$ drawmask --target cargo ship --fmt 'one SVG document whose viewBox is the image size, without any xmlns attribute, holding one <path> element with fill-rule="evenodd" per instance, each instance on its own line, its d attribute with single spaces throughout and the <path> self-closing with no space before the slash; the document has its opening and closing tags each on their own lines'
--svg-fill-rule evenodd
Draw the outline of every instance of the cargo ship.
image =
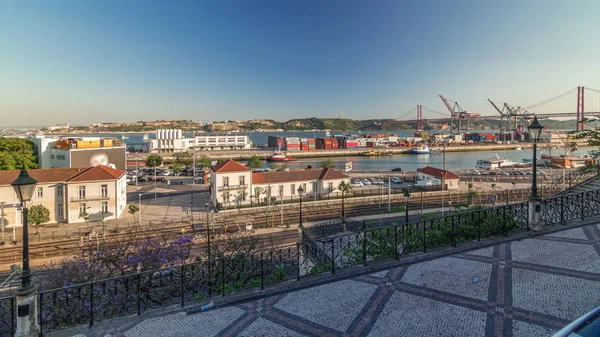
<svg viewBox="0 0 600 337">
<path fill-rule="evenodd" d="M 282 154 L 278 151 L 274 151 L 274 153 L 270 156 L 267 157 L 266 160 L 272 162 L 280 162 L 295 161 L 298 159 L 291 157 L 289 157 L 284 154 Z"/>
</svg>

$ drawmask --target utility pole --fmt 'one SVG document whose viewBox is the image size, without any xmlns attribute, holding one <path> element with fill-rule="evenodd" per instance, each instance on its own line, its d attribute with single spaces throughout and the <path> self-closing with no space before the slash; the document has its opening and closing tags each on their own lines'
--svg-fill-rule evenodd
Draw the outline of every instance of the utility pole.
<svg viewBox="0 0 600 337">
<path fill-rule="evenodd" d="M 5 229 L 4 210 L 4 206 L 5 202 L 0 202 L 0 219 L 2 235 L 2 239 L 1 243 L 4 244 L 5 242 Z"/>
<path fill-rule="evenodd" d="M 195 185 L 196 169 L 196 145 L 195 130 L 193 130 L 193 140 L 194 138 L 193 145 L 193 165 L 192 170 L 193 172 L 192 185 Z M 192 207 L 193 209 L 193 206 Z"/>
<path fill-rule="evenodd" d="M 443 173 L 441 179 L 442 202 L 442 217 L 444 214 L 444 198 L 445 192 L 444 194 L 445 188 L 445 180 L 446 160 L 446 142 L 443 142 Z"/>
</svg>

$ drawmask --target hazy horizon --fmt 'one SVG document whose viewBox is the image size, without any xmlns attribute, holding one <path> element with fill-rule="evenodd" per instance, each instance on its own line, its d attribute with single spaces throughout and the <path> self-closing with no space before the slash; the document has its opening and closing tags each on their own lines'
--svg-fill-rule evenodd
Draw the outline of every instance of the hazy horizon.
<svg viewBox="0 0 600 337">
<path fill-rule="evenodd" d="M 78 2 L 58 0 L 53 2 L 31 1 L 7 2 L 0 13 L 0 74 L 0 127 L 19 125 L 91 124 L 97 122 L 131 122 L 139 120 L 186 119 L 197 121 L 266 119 L 285 120 L 315 116 L 336 118 L 341 107 L 347 119 L 393 118 L 414 119 L 415 115 L 405 115 L 418 104 L 443 113 L 447 112 L 437 94 L 459 102 L 464 109 L 487 115 L 498 115 L 486 99 L 518 106 L 532 105 L 582 85 L 599 89 L 600 62 L 596 56 L 595 32 L 600 31 L 600 22 L 595 17 L 600 11 L 600 2 L 590 0 L 574 2 L 533 0 L 529 1 L 378 1 L 263 1 L 167 2 L 127 1 Z M 586 101 L 587 106 L 600 109 L 600 100 L 595 94 Z M 574 111 L 576 102 L 571 93 L 561 104 Z M 424 117 L 440 117 L 436 113 L 424 110 Z"/>
</svg>

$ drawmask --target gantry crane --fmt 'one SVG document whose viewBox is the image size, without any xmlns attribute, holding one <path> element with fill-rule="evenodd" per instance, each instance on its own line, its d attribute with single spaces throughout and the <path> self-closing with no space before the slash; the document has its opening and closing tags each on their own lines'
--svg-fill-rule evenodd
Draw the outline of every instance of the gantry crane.
<svg viewBox="0 0 600 337">
<path fill-rule="evenodd" d="M 466 118 L 466 125 L 465 132 L 468 132 L 469 126 L 470 117 L 480 117 L 480 114 L 467 111 L 463 110 L 460 106 L 458 102 L 452 101 L 447 100 L 443 95 L 438 95 L 446 107 L 449 111 L 451 115 L 451 130 L 455 129 L 454 128 L 454 121 L 457 120 L 458 124 L 457 133 L 461 133 L 462 129 L 462 120 Z M 451 105 L 450 102 L 454 102 L 454 105 Z"/>
<path fill-rule="evenodd" d="M 505 104 L 501 110 L 491 99 L 488 99 L 489 102 L 501 116 L 500 131 L 503 136 L 503 142 L 506 143 L 506 133 L 511 131 L 510 130 L 510 113 L 507 108 Z"/>
</svg>

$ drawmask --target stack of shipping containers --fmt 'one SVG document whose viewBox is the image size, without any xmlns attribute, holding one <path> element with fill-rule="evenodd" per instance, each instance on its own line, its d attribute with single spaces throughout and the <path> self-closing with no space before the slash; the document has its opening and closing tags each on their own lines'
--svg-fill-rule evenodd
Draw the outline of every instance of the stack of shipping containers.
<svg viewBox="0 0 600 337">
<path fill-rule="evenodd" d="M 286 137 L 285 140 L 285 149 L 288 151 L 300 151 L 301 149 L 300 145 L 301 145 L 299 137 Z"/>
<path fill-rule="evenodd" d="M 285 149 L 285 138 L 280 136 L 269 136 L 268 139 L 268 146 L 269 148 L 278 149 Z"/>
<path fill-rule="evenodd" d="M 328 150 L 333 149 L 337 149 L 338 147 L 338 140 L 335 138 L 317 138 L 316 141 L 316 149 Z M 309 151 L 310 149 L 310 143 L 309 145 Z"/>
</svg>

